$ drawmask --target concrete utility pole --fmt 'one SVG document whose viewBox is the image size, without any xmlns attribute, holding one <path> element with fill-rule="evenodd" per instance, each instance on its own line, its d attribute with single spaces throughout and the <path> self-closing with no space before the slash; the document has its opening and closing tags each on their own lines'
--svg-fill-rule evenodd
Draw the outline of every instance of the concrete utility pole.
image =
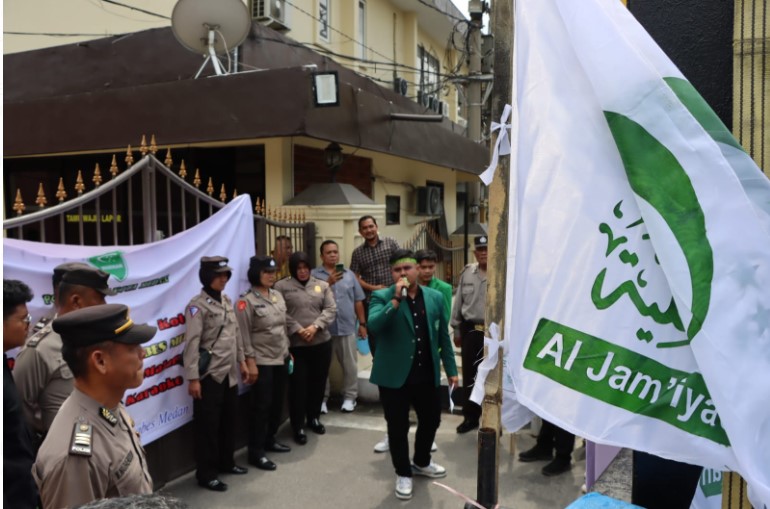
<svg viewBox="0 0 770 509">
<path fill-rule="evenodd" d="M 505 290 L 508 226 L 508 200 L 510 176 L 510 157 L 501 157 L 489 191 L 489 251 L 487 277 L 486 315 L 485 320 L 487 330 L 490 323 L 498 323 L 502 329 L 505 312 Z M 501 428 L 502 384 L 502 351 L 498 363 L 486 380 L 480 429 L 478 435 L 478 461 L 477 502 L 489 509 L 498 505 L 499 481 L 499 440 Z M 492 119 L 499 119 L 506 104 L 511 104 L 512 82 L 513 0 L 494 0 L 492 7 L 492 32 L 495 38 L 494 53 L 494 80 L 492 98 Z"/>
</svg>

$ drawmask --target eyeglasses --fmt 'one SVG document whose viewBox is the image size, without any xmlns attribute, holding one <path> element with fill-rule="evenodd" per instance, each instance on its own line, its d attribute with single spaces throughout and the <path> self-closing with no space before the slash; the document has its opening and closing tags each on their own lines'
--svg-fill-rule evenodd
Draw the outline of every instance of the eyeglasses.
<svg viewBox="0 0 770 509">
<path fill-rule="evenodd" d="M 29 314 L 27 314 L 21 321 L 26 324 L 28 325 L 31 323 L 32 319 L 31 315 Z"/>
</svg>

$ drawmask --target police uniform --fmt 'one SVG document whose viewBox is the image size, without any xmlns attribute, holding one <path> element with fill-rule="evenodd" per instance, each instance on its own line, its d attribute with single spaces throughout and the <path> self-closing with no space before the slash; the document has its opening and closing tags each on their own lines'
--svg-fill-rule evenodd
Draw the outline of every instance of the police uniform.
<svg viewBox="0 0 770 509">
<path fill-rule="evenodd" d="M 152 493 L 153 486 L 145 454 L 131 418 L 122 404 L 109 408 L 79 389 L 74 389 L 59 410 L 39 451 L 32 473 L 40 491 L 42 506 L 48 509 L 78 506 L 94 500 L 137 494 Z M 135 345 L 145 342 L 154 336 L 156 329 L 150 326 L 134 324 L 128 316 L 128 307 L 118 304 L 105 304 L 74 311 L 53 321 L 54 331 L 61 335 L 64 348 L 80 349 L 104 341 L 112 341 Z"/>
<path fill-rule="evenodd" d="M 196 476 L 200 485 L 216 491 L 224 491 L 228 486 L 217 479 L 220 471 L 242 474 L 247 470 L 236 466 L 233 457 L 235 446 L 235 423 L 237 415 L 237 385 L 239 373 L 239 364 L 245 360 L 243 347 L 232 302 L 223 291 L 219 296 L 209 286 L 213 278 L 222 273 L 232 273 L 227 257 L 201 257 L 200 277 L 204 287 L 201 293 L 192 298 L 185 310 L 185 346 L 183 356 L 185 375 L 187 379 L 201 381 L 201 398 L 193 401 L 195 453 L 197 467 Z M 200 349 L 209 350 L 211 358 L 210 363 L 204 374 L 199 372 Z"/>
<path fill-rule="evenodd" d="M 282 295 L 277 291 L 271 288 L 267 290 L 267 296 L 263 295 L 257 288 L 262 271 L 276 271 L 277 265 L 273 257 L 255 256 L 250 259 L 249 280 L 254 286 L 242 295 L 236 306 L 236 314 L 246 357 L 254 357 L 258 368 L 258 377 L 251 390 L 249 398 L 248 430 L 248 462 L 264 470 L 274 470 L 277 466 L 265 457 L 265 451 L 288 452 L 289 448 L 275 442 L 275 435 L 280 425 L 288 375 L 287 364 L 289 342 L 286 330 L 286 304 Z"/>
<path fill-rule="evenodd" d="M 72 391 L 74 386 L 74 378 L 62 355 L 62 341 L 60 336 L 52 329 L 52 321 L 46 323 L 41 330 L 32 336 L 17 356 L 13 374 L 21 397 L 23 408 L 27 421 L 35 432 L 42 437 L 47 431 L 62 404 Z M 58 289 L 58 282 L 88 287 L 107 295 L 116 295 L 108 286 L 109 274 L 81 263 L 69 263 L 58 266 L 54 271 L 54 286 Z M 61 274 L 57 282 L 57 273 Z"/>
<path fill-rule="evenodd" d="M 318 434 L 325 434 L 325 428 L 320 424 L 319 417 L 332 354 L 329 326 L 336 318 L 336 304 L 329 284 L 312 276 L 303 284 L 296 277 L 298 266 L 303 262 L 311 269 L 307 255 L 301 251 L 291 254 L 289 262 L 292 276 L 276 283 L 275 287 L 285 298 L 287 309 L 287 326 L 290 342 L 290 351 L 294 359 L 294 371 L 289 381 L 289 413 L 295 441 L 301 445 L 307 441 L 303 430 L 305 423 Z M 299 334 L 300 329 L 314 324 L 318 329 L 311 343 L 304 341 Z"/>
<path fill-rule="evenodd" d="M 483 357 L 485 306 L 487 287 L 486 274 L 481 271 L 477 262 L 466 266 L 460 276 L 454 302 L 450 324 L 455 330 L 459 330 L 461 337 L 462 363 L 462 382 L 465 395 L 463 407 L 464 423 L 478 424 L 481 413 L 481 407 L 470 400 L 470 394 L 477 372 L 478 364 Z M 478 248 L 487 246 L 487 236 L 477 236 L 474 240 L 474 246 Z"/>
</svg>

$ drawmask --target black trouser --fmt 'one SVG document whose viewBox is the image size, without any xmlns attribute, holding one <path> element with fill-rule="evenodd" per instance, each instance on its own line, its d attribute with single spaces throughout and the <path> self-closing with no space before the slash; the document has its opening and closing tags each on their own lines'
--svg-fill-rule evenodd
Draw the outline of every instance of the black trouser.
<svg viewBox="0 0 770 509">
<path fill-rule="evenodd" d="M 210 376 L 201 380 L 201 389 L 202 399 L 194 401 L 194 437 L 195 441 L 196 477 L 200 482 L 207 482 L 217 478 L 220 471 L 229 470 L 235 465 L 233 456 L 235 448 L 235 422 L 237 411 L 237 386 L 229 387 L 228 376 L 219 384 Z"/>
<path fill-rule="evenodd" d="M 555 448 L 556 457 L 564 459 L 571 460 L 571 454 L 574 448 L 575 435 L 543 419 L 540 432 L 537 439 L 537 447 L 545 451 L 552 452 Z"/>
<path fill-rule="evenodd" d="M 463 415 L 466 420 L 478 422 L 481 415 L 481 407 L 477 404 L 471 401 L 470 397 L 478 370 L 478 365 L 483 358 L 484 352 L 484 335 L 483 331 L 475 330 L 475 325 L 473 322 L 463 321 L 460 326 L 462 362 L 462 380 L 463 390 L 466 398 L 463 407 Z"/>
<path fill-rule="evenodd" d="M 258 365 L 258 378 L 252 387 L 249 397 L 248 419 L 247 423 L 248 439 L 248 456 L 250 461 L 254 462 L 265 455 L 265 447 L 275 441 L 274 437 L 280 425 L 282 409 L 288 374 L 286 364 L 279 365 Z"/>
<path fill-rule="evenodd" d="M 291 347 L 290 351 L 294 358 L 294 372 L 289 378 L 289 410 L 291 425 L 295 432 L 304 427 L 306 420 L 317 419 L 320 415 L 320 410 L 323 399 L 326 381 L 328 376 L 332 353 L 331 341 L 327 341 L 318 345 L 303 347 Z"/>
<path fill-rule="evenodd" d="M 414 408 L 417 415 L 418 422 L 415 441 L 413 462 L 420 467 L 429 466 L 431 459 L 430 450 L 435 439 L 435 435 L 441 420 L 441 408 L 440 387 L 436 387 L 432 384 L 406 384 L 400 388 L 395 389 L 379 386 L 380 399 L 386 420 L 391 459 L 397 475 L 405 477 L 412 477 L 408 439 L 410 406 Z"/>
</svg>

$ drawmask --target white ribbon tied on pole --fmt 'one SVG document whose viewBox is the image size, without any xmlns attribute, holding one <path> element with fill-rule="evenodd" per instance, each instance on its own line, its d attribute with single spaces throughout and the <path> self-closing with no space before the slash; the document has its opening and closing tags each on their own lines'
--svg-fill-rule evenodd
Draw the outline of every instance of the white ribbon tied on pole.
<svg viewBox="0 0 770 509">
<path fill-rule="evenodd" d="M 500 332 L 499 327 L 496 323 L 492 323 L 489 327 L 489 332 L 491 337 L 484 337 L 484 346 L 487 347 L 486 351 L 486 355 L 478 367 L 477 375 L 474 384 L 470 399 L 481 406 L 485 390 L 484 388 L 486 379 L 490 371 L 494 370 L 498 362 L 499 354 L 499 350 L 505 345 L 500 339 Z"/>
<path fill-rule="evenodd" d="M 490 132 L 499 131 L 494 147 L 492 157 L 490 164 L 484 172 L 479 176 L 483 183 L 488 186 L 494 177 L 494 173 L 499 161 L 499 156 L 511 155 L 511 145 L 508 131 L 512 128 L 512 124 L 507 123 L 512 110 L 511 104 L 506 104 L 503 110 L 499 123 L 493 121 Z"/>
</svg>

